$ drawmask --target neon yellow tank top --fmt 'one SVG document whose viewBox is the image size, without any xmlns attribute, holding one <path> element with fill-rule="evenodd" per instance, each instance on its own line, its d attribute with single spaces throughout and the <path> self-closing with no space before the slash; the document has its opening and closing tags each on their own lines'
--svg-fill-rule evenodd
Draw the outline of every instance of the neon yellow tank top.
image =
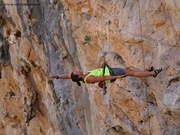
<svg viewBox="0 0 180 135">
<path fill-rule="evenodd" d="M 86 80 L 88 76 L 89 78 L 90 75 L 97 76 L 103 76 L 103 68 L 101 68 L 97 69 L 90 71 L 86 72 L 89 73 L 85 78 L 84 81 L 85 84 L 87 84 Z M 104 76 L 110 76 L 110 73 L 108 67 L 105 67 L 105 71 Z M 111 81 L 110 80 L 106 80 L 105 82 L 110 83 Z"/>
</svg>

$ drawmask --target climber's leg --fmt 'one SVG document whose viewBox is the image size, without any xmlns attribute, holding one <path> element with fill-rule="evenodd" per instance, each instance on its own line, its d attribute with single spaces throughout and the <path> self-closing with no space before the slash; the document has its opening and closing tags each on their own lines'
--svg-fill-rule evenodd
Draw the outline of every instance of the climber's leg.
<svg viewBox="0 0 180 135">
<path fill-rule="evenodd" d="M 154 71 L 149 71 L 151 72 L 147 71 L 141 71 L 129 69 L 125 69 L 125 75 L 128 76 L 142 77 L 146 77 L 152 75 L 154 75 Z"/>
<path fill-rule="evenodd" d="M 148 70 L 150 71 L 141 71 L 129 69 L 125 69 L 125 75 L 128 76 L 142 77 L 153 76 L 155 78 L 162 70 L 162 68 L 152 71 Z"/>
</svg>

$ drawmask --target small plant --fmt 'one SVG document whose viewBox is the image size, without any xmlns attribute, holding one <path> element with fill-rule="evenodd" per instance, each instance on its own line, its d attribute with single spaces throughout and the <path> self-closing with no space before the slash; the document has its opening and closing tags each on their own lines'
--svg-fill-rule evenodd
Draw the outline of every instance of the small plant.
<svg viewBox="0 0 180 135">
<path fill-rule="evenodd" d="M 82 45 L 88 44 L 87 43 L 87 42 L 83 42 Z"/>
<path fill-rule="evenodd" d="M 88 40 L 89 42 L 90 37 L 87 35 L 85 35 L 84 40 L 85 41 L 81 44 L 83 45 L 87 44 Z"/>
</svg>

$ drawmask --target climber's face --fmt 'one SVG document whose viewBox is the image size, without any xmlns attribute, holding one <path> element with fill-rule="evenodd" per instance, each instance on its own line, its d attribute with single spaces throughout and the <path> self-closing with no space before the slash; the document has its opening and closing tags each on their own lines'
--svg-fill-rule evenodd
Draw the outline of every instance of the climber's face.
<svg viewBox="0 0 180 135">
<path fill-rule="evenodd" d="M 83 72 L 80 70 L 73 72 L 74 74 L 79 76 L 83 75 Z"/>
</svg>

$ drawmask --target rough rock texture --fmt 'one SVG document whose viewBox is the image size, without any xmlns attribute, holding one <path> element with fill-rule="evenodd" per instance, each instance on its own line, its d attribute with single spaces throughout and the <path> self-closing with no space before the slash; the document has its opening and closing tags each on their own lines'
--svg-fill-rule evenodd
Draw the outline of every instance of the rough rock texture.
<svg viewBox="0 0 180 135">
<path fill-rule="evenodd" d="M 180 30 L 180 4 L 179 0 L 92 0 L 39 0 L 39 3 L 35 0 L 27 1 L 20 0 L 16 1 L 2 0 L 0 4 L 0 93 L 0 135 L 151 135 L 176 135 L 180 134 Z M 48 80 L 45 76 L 69 73 L 80 68 L 85 72 L 100 67 L 101 63 L 100 58 L 105 52 L 107 61 L 111 67 L 119 67 L 143 70 L 153 65 L 156 68 L 163 67 L 163 72 L 156 78 L 149 77 L 145 78 L 126 77 L 108 85 L 107 95 L 103 95 L 103 91 L 95 84 L 78 86 L 70 80 Z"/>
</svg>

